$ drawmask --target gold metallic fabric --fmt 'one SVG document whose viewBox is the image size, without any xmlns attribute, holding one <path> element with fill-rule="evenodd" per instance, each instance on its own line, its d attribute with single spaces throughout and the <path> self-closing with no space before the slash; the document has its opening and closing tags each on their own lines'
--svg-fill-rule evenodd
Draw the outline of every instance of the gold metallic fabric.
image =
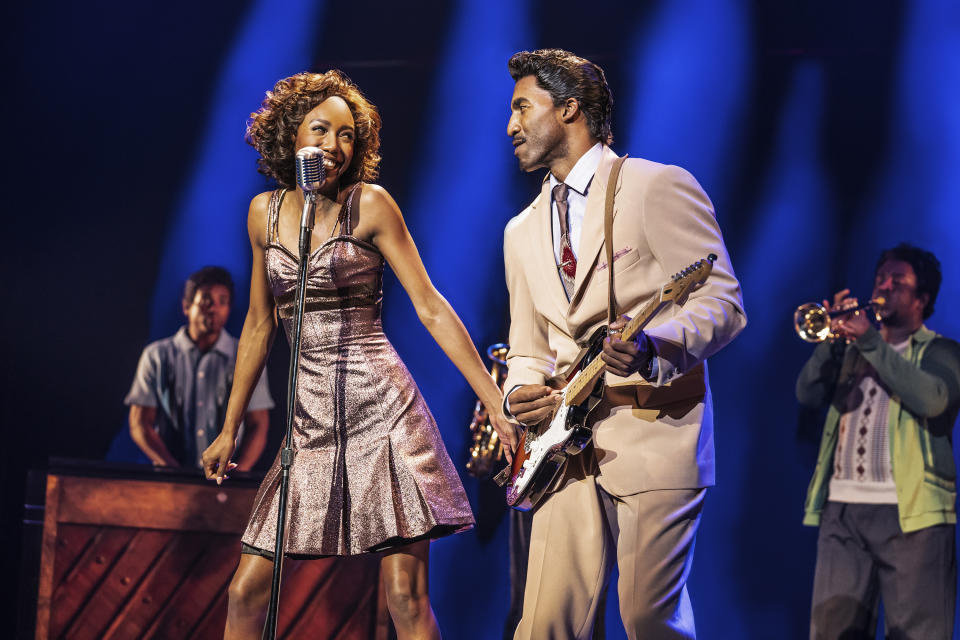
<svg viewBox="0 0 960 640">
<path fill-rule="evenodd" d="M 465 530 L 475 524 L 467 497 L 432 416 L 408 370 L 384 334 L 380 320 L 384 259 L 375 246 L 351 236 L 353 196 L 341 211 L 340 233 L 320 245 L 310 256 L 293 437 L 295 454 L 290 477 L 285 553 L 300 556 L 354 555 Z M 284 313 L 284 305 L 293 305 L 299 260 L 278 242 L 276 231 L 281 191 L 271 199 L 266 266 L 270 287 L 278 302 L 288 340 L 293 330 L 293 312 Z M 258 549 L 274 550 L 280 469 L 279 453 L 258 492 L 243 542 Z"/>
</svg>

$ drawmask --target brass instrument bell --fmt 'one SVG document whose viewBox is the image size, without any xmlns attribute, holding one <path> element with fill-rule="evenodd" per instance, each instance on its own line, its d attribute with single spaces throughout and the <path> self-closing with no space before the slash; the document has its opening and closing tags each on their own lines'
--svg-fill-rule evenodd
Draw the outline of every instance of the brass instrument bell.
<svg viewBox="0 0 960 640">
<path fill-rule="evenodd" d="M 840 316 L 863 310 L 872 309 L 876 311 L 875 307 L 883 305 L 886 301 L 884 297 L 877 297 L 864 304 L 845 309 L 837 309 L 828 312 L 822 304 L 811 302 L 798 306 L 794 314 L 794 328 L 799 337 L 805 341 L 813 343 L 817 343 L 837 337 L 831 330 L 831 319 Z M 875 318 L 879 323 L 879 314 Z"/>
<path fill-rule="evenodd" d="M 466 469 L 472 476 L 483 479 L 489 476 L 492 472 L 494 464 L 504 458 L 501 442 L 498 435 L 491 425 L 487 411 L 478 398 L 475 405 L 472 421 L 469 426 L 471 441 Z M 506 377 L 507 370 L 505 358 L 510 347 L 506 344 L 498 343 L 488 347 L 487 356 L 492 364 L 490 372 L 498 387 L 502 387 Z"/>
</svg>

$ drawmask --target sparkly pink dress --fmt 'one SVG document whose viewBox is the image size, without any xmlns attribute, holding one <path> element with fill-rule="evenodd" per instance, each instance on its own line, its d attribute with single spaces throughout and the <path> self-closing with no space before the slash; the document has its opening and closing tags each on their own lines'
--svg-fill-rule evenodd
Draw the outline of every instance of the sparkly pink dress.
<svg viewBox="0 0 960 640">
<path fill-rule="evenodd" d="M 433 419 L 413 379 L 384 334 L 380 323 L 384 259 L 375 246 L 351 236 L 355 200 L 359 200 L 360 184 L 352 190 L 340 214 L 340 233 L 317 247 L 310 256 L 293 437 L 295 454 L 289 486 L 286 553 L 296 556 L 352 555 L 384 549 L 417 540 L 439 537 L 470 528 L 474 522 L 468 500 Z M 278 212 L 286 190 L 277 190 L 270 199 L 265 260 L 269 282 L 289 339 L 293 329 L 298 260 L 278 239 Z M 279 453 L 258 492 L 243 540 L 246 552 L 274 551 L 280 471 Z"/>
</svg>

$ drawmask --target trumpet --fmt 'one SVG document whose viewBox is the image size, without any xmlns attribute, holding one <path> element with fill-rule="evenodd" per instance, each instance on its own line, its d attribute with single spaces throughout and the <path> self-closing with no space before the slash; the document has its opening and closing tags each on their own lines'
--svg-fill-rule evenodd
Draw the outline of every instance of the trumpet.
<svg viewBox="0 0 960 640">
<path fill-rule="evenodd" d="M 488 412 L 479 399 L 475 405 L 472 421 L 469 426 L 471 441 L 466 469 L 472 476 L 482 479 L 491 475 L 495 463 L 504 459 L 501 441 L 491 425 Z M 509 348 L 508 344 L 498 343 L 488 347 L 487 356 L 492 362 L 490 373 L 498 387 L 502 387 L 506 377 L 507 370 L 505 358 Z"/>
<path fill-rule="evenodd" d="M 831 318 L 842 316 L 862 310 L 873 309 L 875 313 L 875 318 L 878 323 L 880 319 L 875 308 L 886 303 L 885 297 L 879 296 L 863 304 L 858 304 L 850 308 L 833 310 L 828 312 L 822 304 L 811 302 L 798 306 L 794 314 L 794 327 L 797 334 L 802 340 L 813 343 L 817 343 L 839 337 L 831 332 Z"/>
</svg>

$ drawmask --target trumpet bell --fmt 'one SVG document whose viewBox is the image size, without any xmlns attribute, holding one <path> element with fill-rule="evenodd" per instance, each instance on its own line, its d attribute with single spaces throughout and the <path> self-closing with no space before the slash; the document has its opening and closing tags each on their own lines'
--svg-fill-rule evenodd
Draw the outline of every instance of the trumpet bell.
<svg viewBox="0 0 960 640">
<path fill-rule="evenodd" d="M 815 343 L 823 342 L 831 336 L 830 316 L 820 303 L 811 302 L 800 305 L 794 313 L 794 328 L 799 337 L 806 342 Z"/>
<path fill-rule="evenodd" d="M 811 302 L 800 305 L 796 310 L 794 316 L 794 328 L 799 337 L 807 342 L 816 343 L 836 337 L 831 331 L 831 318 L 869 310 L 872 310 L 875 324 L 881 322 L 881 318 L 878 308 L 883 306 L 886 302 L 885 297 L 879 296 L 866 303 L 838 309 L 828 312 L 824 306 L 815 302 Z"/>
</svg>

